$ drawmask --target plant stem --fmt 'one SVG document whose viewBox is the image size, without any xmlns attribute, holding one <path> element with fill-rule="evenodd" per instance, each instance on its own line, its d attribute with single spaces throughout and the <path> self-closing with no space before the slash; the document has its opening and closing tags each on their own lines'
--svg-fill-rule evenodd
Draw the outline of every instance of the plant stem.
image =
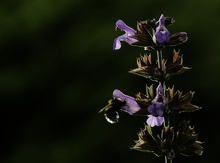
<svg viewBox="0 0 220 163">
<path fill-rule="evenodd" d="M 165 163 L 169 163 L 167 162 L 172 163 L 172 159 L 168 159 L 165 155 Z"/>
<path fill-rule="evenodd" d="M 165 155 L 165 163 L 167 163 L 167 157 Z"/>
<path fill-rule="evenodd" d="M 162 69 L 162 50 L 157 50 L 157 54 L 158 68 L 161 69 Z"/>
<path fill-rule="evenodd" d="M 163 72 L 162 61 L 162 50 L 157 50 L 157 60 L 158 68 L 162 70 Z M 164 127 L 169 126 L 170 125 L 169 118 L 167 115 L 167 119 L 166 121 L 164 117 Z M 165 82 L 160 82 L 160 85 L 161 83 L 164 91 L 164 97 L 166 93 L 166 87 Z M 166 155 L 165 157 L 165 163 L 172 163 L 172 159 L 168 159 Z"/>
</svg>

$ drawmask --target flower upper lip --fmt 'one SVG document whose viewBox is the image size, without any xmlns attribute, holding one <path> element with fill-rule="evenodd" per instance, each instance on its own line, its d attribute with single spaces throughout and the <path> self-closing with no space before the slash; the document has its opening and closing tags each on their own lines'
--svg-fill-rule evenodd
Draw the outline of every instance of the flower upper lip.
<svg viewBox="0 0 220 163">
<path fill-rule="evenodd" d="M 116 30 L 118 28 L 125 31 L 127 33 L 133 35 L 136 33 L 136 32 L 137 31 L 132 28 L 126 25 L 122 20 L 118 20 L 116 23 Z"/>
</svg>

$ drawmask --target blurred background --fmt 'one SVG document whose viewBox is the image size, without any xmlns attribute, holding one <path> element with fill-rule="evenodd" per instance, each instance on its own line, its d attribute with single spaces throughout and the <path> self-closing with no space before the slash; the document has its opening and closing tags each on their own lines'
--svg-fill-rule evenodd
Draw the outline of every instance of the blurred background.
<svg viewBox="0 0 220 163">
<path fill-rule="evenodd" d="M 199 134 L 199 140 L 204 141 L 205 150 L 202 157 L 184 157 L 179 154 L 173 162 L 195 162 L 205 163 L 209 162 L 216 163 L 219 158 L 218 152 L 219 142 L 219 112 L 218 103 L 220 86 L 219 69 L 220 56 L 219 47 L 220 11 L 219 13 L 220 1 L 216 0 L 187 0 L 183 1 L 141 0 L 132 1 L 122 0 L 64 0 L 60 1 L 52 0 L 2 0 L 0 4 L 0 125 L 1 142 L 0 147 L 0 163 L 78 163 L 101 162 L 109 163 L 130 162 L 140 162 L 159 163 L 164 162 L 164 158 L 158 158 L 152 154 L 139 152 L 129 149 L 138 138 L 137 132 L 144 127 L 145 117 L 133 117 L 126 114 L 122 114 L 120 122 L 114 125 L 110 124 L 104 119 L 103 114 L 98 114 L 99 110 L 104 107 L 112 96 L 112 92 L 116 88 L 129 95 L 133 96 L 138 92 L 145 92 L 145 86 L 153 83 L 149 80 L 127 73 L 131 69 L 136 68 L 136 57 L 147 52 L 140 48 L 134 48 L 122 42 L 122 49 L 118 51 L 112 51 L 113 40 L 124 32 L 115 31 L 115 23 L 119 18 L 135 29 L 137 21 L 154 18 L 158 19 L 161 14 L 173 17 L 177 22 L 168 28 L 171 33 L 182 31 L 188 32 L 188 42 L 174 48 L 184 54 L 184 65 L 193 69 L 168 81 L 167 86 L 174 86 L 185 93 L 191 90 L 196 92 L 192 103 L 202 107 L 202 110 L 189 114 L 182 114 L 177 118 L 189 120 Z M 164 58 L 172 54 L 173 48 L 167 48 Z"/>
</svg>

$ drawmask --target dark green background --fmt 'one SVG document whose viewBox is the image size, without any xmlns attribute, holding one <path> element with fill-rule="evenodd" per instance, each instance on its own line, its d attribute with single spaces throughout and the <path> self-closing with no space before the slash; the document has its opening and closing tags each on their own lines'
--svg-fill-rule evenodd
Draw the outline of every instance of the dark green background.
<svg viewBox="0 0 220 163">
<path fill-rule="evenodd" d="M 171 33 L 182 31 L 187 32 L 189 39 L 186 44 L 176 47 L 184 56 L 184 65 L 192 67 L 190 71 L 175 77 L 166 84 L 170 86 L 175 85 L 175 88 L 185 92 L 192 90 L 196 92 L 192 103 L 201 106 L 202 110 L 189 114 L 183 114 L 174 119 L 175 124 L 182 119 L 190 120 L 195 129 L 199 134 L 199 139 L 205 142 L 205 148 L 203 157 L 189 157 L 177 156 L 173 163 L 188 162 L 217 163 L 219 158 L 219 91 L 220 33 L 220 0 L 187 0 L 183 1 L 143 0 L 130 1 L 126 0 L 61 0 L 5 0 L 0 2 L 0 111 L 0 150 L 0 163 L 83 163 L 100 162 L 105 163 L 134 162 L 163 163 L 164 159 L 158 158 L 151 154 L 138 152 L 129 149 L 137 138 L 137 132 L 144 126 L 145 118 L 141 117 L 134 117 L 123 114 L 119 123 L 114 125 L 108 124 L 98 111 L 107 104 L 107 100 L 112 97 L 112 92 L 116 88 L 129 95 L 133 96 L 138 92 L 145 92 L 145 84 L 149 85 L 153 82 L 126 72 L 131 69 L 136 67 L 136 57 L 145 52 L 140 48 L 131 47 L 124 43 L 120 51 L 112 51 L 113 40 L 123 32 L 113 30 L 117 19 L 121 19 L 135 29 L 137 21 L 154 18 L 158 19 L 162 13 L 166 16 L 175 17 L 176 23 L 168 28 Z M 172 48 L 167 48 L 164 54 L 164 58 L 172 53 Z"/>
</svg>

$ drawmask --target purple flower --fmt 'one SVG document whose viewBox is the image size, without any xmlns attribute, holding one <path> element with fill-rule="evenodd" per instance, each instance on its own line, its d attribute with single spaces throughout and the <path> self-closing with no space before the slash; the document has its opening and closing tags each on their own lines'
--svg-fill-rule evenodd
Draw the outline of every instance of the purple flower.
<svg viewBox="0 0 220 163">
<path fill-rule="evenodd" d="M 163 113 L 164 115 L 165 103 L 165 98 L 163 94 L 164 94 L 163 92 L 163 88 L 161 84 L 159 84 L 157 88 L 157 92 L 156 96 L 153 101 L 152 99 L 152 103 L 148 108 L 148 112 L 151 114 L 147 116 L 150 117 L 147 120 L 147 124 L 152 127 L 157 126 L 161 126 L 164 122 Z"/>
<path fill-rule="evenodd" d="M 132 97 L 124 94 L 119 90 L 115 89 L 117 90 L 114 90 L 113 95 L 114 98 L 118 98 L 126 102 L 126 103 L 121 109 L 121 110 L 126 112 L 132 115 L 133 114 L 134 114 L 140 110 L 141 109 L 137 103 L 135 99 L 135 98 Z"/>
<path fill-rule="evenodd" d="M 161 44 L 167 42 L 165 43 L 169 42 L 170 38 L 170 32 L 166 29 L 165 24 L 165 18 L 163 14 L 162 14 L 159 19 L 159 23 L 158 27 L 157 27 L 154 35 L 153 36 L 153 40 L 155 43 L 159 43 Z"/>
<path fill-rule="evenodd" d="M 148 111 L 150 114 L 149 116 L 148 114 L 147 124 L 152 127 L 156 126 L 154 125 L 158 126 L 161 126 L 163 124 L 164 120 L 163 116 L 164 110 L 164 104 L 160 103 L 158 103 L 154 102 L 153 104 L 148 107 Z"/>
<path fill-rule="evenodd" d="M 137 31 L 130 27 L 125 24 L 122 20 L 118 20 L 116 23 L 116 29 L 118 28 L 126 32 L 125 33 L 125 34 L 122 35 L 118 37 L 114 40 L 113 49 L 116 50 L 120 49 L 121 47 L 121 41 L 124 41 L 128 43 L 129 44 L 131 44 L 136 42 L 138 41 L 130 36 L 134 36 L 137 32 Z"/>
</svg>

